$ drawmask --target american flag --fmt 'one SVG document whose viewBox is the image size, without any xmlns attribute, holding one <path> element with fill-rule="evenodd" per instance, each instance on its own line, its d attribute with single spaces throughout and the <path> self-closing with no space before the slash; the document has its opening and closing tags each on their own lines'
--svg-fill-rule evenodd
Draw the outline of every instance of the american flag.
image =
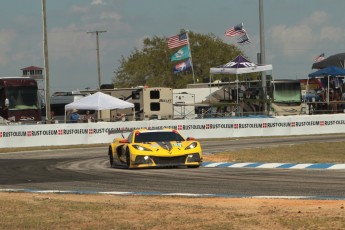
<svg viewBox="0 0 345 230">
<path fill-rule="evenodd" d="M 323 53 L 318 56 L 314 58 L 314 63 L 322 61 L 324 58 L 325 60 L 325 54 Z"/>
<path fill-rule="evenodd" d="M 225 33 L 225 35 L 231 37 L 239 35 L 242 35 L 246 33 L 244 29 L 243 28 L 243 23 L 241 23 L 237 25 L 228 29 Z"/>
<path fill-rule="evenodd" d="M 179 47 L 184 45 L 188 45 L 189 43 L 187 36 L 187 34 L 185 33 L 181 33 L 183 34 L 176 35 L 168 38 L 168 48 L 171 49 Z"/>
<path fill-rule="evenodd" d="M 242 35 L 239 39 L 238 37 L 238 42 L 237 43 L 241 45 L 243 45 L 251 43 L 247 34 L 246 32 L 244 35 Z"/>
</svg>

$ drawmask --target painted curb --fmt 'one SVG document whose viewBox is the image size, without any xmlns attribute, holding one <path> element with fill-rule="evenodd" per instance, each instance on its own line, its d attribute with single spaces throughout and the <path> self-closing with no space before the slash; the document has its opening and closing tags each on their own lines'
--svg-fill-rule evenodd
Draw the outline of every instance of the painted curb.
<svg viewBox="0 0 345 230">
<path fill-rule="evenodd" d="M 203 162 L 201 166 L 203 167 L 210 168 L 252 168 L 273 169 L 273 168 L 280 169 L 319 169 L 336 170 L 340 170 L 345 169 L 345 164 L 341 164 L 321 163 L 311 164 L 305 163 L 297 164 L 299 163 L 293 164 L 295 163 L 271 163 L 249 162 L 243 163 L 235 162 Z"/>
</svg>

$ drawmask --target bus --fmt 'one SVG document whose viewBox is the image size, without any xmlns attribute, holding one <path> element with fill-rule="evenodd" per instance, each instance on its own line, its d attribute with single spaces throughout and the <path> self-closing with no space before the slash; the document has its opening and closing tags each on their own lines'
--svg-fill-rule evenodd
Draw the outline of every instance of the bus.
<svg viewBox="0 0 345 230">
<path fill-rule="evenodd" d="M 272 86 L 271 95 L 271 111 L 274 116 L 282 116 L 297 115 L 301 115 L 303 112 L 302 94 L 300 81 L 296 80 L 292 80 L 288 79 L 289 80 L 274 80 L 271 82 Z"/>
<path fill-rule="evenodd" d="M 39 95 L 37 82 L 33 79 L 26 77 L 0 77 L 0 116 L 2 117 L 2 121 L 6 120 L 9 122 L 20 122 L 25 123 L 36 122 L 41 122 L 42 117 L 41 114 L 41 99 Z"/>
</svg>

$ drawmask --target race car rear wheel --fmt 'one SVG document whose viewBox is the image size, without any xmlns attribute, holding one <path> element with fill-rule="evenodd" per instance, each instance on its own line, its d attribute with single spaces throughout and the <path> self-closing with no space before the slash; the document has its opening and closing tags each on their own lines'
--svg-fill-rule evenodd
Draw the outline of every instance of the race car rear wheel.
<svg viewBox="0 0 345 230">
<path fill-rule="evenodd" d="M 109 157 L 109 161 L 111 168 L 113 165 L 114 160 L 113 156 L 111 147 L 109 147 L 108 153 Z"/>
</svg>

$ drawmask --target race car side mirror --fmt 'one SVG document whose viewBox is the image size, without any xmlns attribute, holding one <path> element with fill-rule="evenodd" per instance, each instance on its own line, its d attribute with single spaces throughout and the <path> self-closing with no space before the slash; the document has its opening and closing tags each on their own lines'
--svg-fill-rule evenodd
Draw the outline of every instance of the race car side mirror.
<svg viewBox="0 0 345 230">
<path fill-rule="evenodd" d="M 193 137 L 188 137 L 187 140 L 190 141 L 195 140 L 195 138 Z"/>
<path fill-rule="evenodd" d="M 126 139 L 123 139 L 119 140 L 119 143 L 128 143 L 128 140 Z"/>
</svg>

